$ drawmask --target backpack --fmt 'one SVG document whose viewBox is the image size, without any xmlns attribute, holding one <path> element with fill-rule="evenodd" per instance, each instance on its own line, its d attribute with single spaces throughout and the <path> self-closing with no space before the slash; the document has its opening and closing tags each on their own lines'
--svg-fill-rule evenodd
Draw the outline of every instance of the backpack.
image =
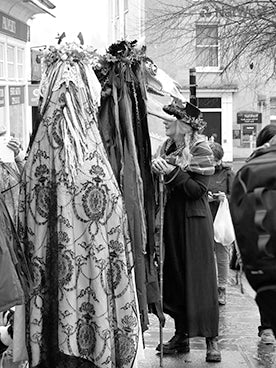
<svg viewBox="0 0 276 368">
<path fill-rule="evenodd" d="M 236 239 L 241 256 L 245 273 L 248 280 L 252 288 L 256 291 L 264 287 L 269 287 L 276 284 L 276 145 L 271 145 L 267 143 L 253 152 L 244 165 L 240 168 L 236 174 L 233 182 L 230 200 L 230 210 L 235 231 Z"/>
</svg>

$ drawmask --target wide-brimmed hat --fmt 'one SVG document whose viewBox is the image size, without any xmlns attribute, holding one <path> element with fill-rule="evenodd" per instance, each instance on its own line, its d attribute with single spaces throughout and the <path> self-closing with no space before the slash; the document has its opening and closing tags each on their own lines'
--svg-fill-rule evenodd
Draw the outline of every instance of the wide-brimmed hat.
<svg viewBox="0 0 276 368">
<path fill-rule="evenodd" d="M 190 125 L 194 130 L 198 130 L 200 131 L 204 129 L 207 124 L 201 117 L 201 112 L 199 108 L 189 102 L 184 102 L 176 100 L 171 103 L 172 104 L 166 105 L 162 108 L 167 114 L 172 115 L 177 118 L 177 119 L 186 123 Z"/>
</svg>

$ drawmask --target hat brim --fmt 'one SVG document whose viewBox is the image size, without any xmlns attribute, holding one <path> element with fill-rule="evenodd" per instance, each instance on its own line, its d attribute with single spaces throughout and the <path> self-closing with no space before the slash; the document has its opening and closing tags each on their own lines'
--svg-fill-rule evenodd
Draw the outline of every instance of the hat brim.
<svg viewBox="0 0 276 368">
<path fill-rule="evenodd" d="M 175 116 L 168 114 L 163 110 L 163 104 L 162 104 L 155 99 L 149 92 L 147 95 L 147 108 L 148 114 L 152 115 L 159 118 L 160 119 L 168 121 L 173 121 L 177 120 Z"/>
</svg>

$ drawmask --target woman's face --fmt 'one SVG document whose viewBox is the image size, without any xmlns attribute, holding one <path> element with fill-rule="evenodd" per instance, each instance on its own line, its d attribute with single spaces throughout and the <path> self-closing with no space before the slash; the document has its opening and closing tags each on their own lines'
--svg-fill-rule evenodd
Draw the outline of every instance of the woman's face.
<svg viewBox="0 0 276 368">
<path fill-rule="evenodd" d="M 176 125 L 177 127 L 176 121 L 178 120 L 174 120 L 168 121 L 170 120 L 164 120 L 163 123 L 165 127 L 165 133 L 168 137 L 173 138 L 175 137 L 176 133 Z"/>
<path fill-rule="evenodd" d="M 191 129 L 190 125 L 182 121 L 177 120 L 171 121 L 164 120 L 163 123 L 165 127 L 165 134 L 169 137 L 174 139 L 175 138 L 179 136 L 183 136 L 191 132 L 192 129 Z"/>
</svg>

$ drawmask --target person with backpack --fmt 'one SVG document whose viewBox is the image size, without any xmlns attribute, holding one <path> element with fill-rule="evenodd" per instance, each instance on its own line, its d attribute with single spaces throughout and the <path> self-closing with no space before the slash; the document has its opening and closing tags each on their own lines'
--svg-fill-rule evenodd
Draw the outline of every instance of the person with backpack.
<svg viewBox="0 0 276 368">
<path fill-rule="evenodd" d="M 225 200 L 225 198 L 229 199 L 232 184 L 235 174 L 231 167 L 222 162 L 224 151 L 221 145 L 217 142 L 209 143 L 213 153 L 215 165 L 215 173 L 210 177 L 208 199 L 214 221 L 218 210 L 220 202 Z M 214 246 L 217 269 L 218 289 L 218 299 L 219 305 L 226 305 L 226 290 L 229 271 L 230 253 L 232 245 L 224 245 L 214 240 Z"/>
<path fill-rule="evenodd" d="M 275 344 L 275 339 L 274 334 L 271 327 L 271 323 L 266 314 L 266 308 L 263 304 L 261 299 L 261 301 L 259 307 L 260 316 L 260 320 L 261 324 L 258 328 L 258 334 L 261 339 L 260 340 L 261 343 L 269 345 L 270 344 Z M 256 146 L 257 148 L 267 144 L 274 137 L 276 137 L 276 125 L 268 124 L 270 125 L 265 126 L 259 133 L 256 140 Z M 276 310 L 275 308 L 274 311 Z"/>
<path fill-rule="evenodd" d="M 261 325 L 258 329 L 261 343 L 270 344 L 275 344 L 276 324 L 276 227 L 275 221 L 276 211 L 276 125 L 269 124 L 262 129 L 259 133 L 256 140 L 256 149 L 247 160 L 237 173 L 232 186 L 232 194 L 230 200 L 230 209 L 235 230 L 237 242 L 241 255 L 243 267 L 248 281 L 251 286 L 256 292 L 256 302 L 259 308 L 260 313 Z"/>
</svg>

